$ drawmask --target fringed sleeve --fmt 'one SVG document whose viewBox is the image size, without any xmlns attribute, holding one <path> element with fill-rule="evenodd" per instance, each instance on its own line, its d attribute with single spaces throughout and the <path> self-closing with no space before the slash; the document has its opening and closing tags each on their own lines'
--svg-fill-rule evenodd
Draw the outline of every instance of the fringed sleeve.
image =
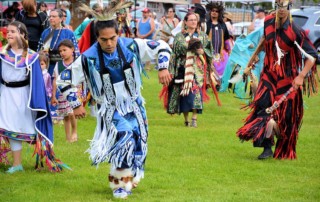
<svg viewBox="0 0 320 202">
<path fill-rule="evenodd" d="M 313 95 L 318 92 L 318 87 L 317 72 L 316 61 L 313 66 L 307 75 L 306 75 L 303 87 L 303 93 L 308 96 Z M 315 48 L 312 43 L 308 37 L 306 32 L 300 28 L 294 26 L 294 29 L 297 34 L 297 42 L 304 51 L 309 55 L 316 59 L 318 57 L 317 52 Z M 306 63 L 304 62 L 308 59 L 305 55 L 303 59 L 304 60 L 302 64 Z"/>
</svg>

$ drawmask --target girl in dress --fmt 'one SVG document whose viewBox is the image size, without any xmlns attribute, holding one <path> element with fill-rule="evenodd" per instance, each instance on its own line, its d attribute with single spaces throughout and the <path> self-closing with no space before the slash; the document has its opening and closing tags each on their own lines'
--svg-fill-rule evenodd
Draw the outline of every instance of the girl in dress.
<svg viewBox="0 0 320 202">
<path fill-rule="evenodd" d="M 60 94 L 57 100 L 55 96 L 52 97 L 51 102 L 52 105 L 55 106 L 57 105 L 57 112 L 58 116 L 63 117 L 64 127 L 65 125 L 66 140 L 69 142 L 76 142 L 77 140 L 77 122 L 73 113 L 73 111 L 67 100 L 63 98 L 64 97 Z M 59 52 L 62 59 L 62 61 L 57 62 L 54 69 L 53 91 L 53 95 L 55 95 L 57 91 L 56 79 L 60 73 L 73 63 L 75 59 L 75 48 L 73 44 L 70 40 L 67 39 L 62 41 L 61 42 L 58 47 Z M 82 93 L 82 87 L 81 85 L 77 87 L 79 89 L 78 93 Z"/>
<path fill-rule="evenodd" d="M 28 37 L 26 25 L 18 21 L 14 21 L 8 25 L 7 39 L 8 43 L 0 52 L 0 163 L 8 164 L 7 153 L 12 150 L 13 160 L 13 164 L 6 172 L 11 174 L 16 172 L 23 171 L 21 154 L 22 150 L 22 141 L 35 145 L 34 155 L 36 156 L 36 164 L 35 168 L 39 168 L 39 165 L 43 166 L 43 159 L 51 171 L 57 172 L 62 170 L 63 165 L 62 162 L 55 158 L 52 148 L 53 146 L 53 133 L 52 124 L 49 107 L 46 96 L 45 87 L 42 76 L 39 59 L 37 53 L 28 48 Z"/>
<path fill-rule="evenodd" d="M 46 29 L 42 32 L 41 37 L 38 44 L 38 52 L 41 51 L 45 52 L 49 57 L 49 66 L 48 71 L 51 77 L 53 78 L 53 70 L 57 62 L 62 61 L 62 57 L 61 59 L 58 49 L 58 46 L 62 40 L 68 39 L 72 41 L 75 47 L 75 52 L 79 55 L 78 47 L 77 42 L 74 35 L 72 31 L 62 26 L 63 22 L 63 12 L 59 9 L 55 9 L 50 11 L 49 19 L 50 25 L 50 27 Z M 62 118 L 57 116 L 56 108 L 52 106 L 51 107 L 51 115 L 53 119 L 54 123 L 61 123 L 62 119 Z"/>
</svg>

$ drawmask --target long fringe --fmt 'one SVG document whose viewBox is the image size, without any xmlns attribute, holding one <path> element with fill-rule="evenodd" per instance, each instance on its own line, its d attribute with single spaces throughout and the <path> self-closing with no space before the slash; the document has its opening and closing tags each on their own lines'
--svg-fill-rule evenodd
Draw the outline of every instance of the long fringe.
<svg viewBox="0 0 320 202">
<path fill-rule="evenodd" d="M 168 86 L 163 86 L 163 87 L 159 94 L 159 99 L 163 101 L 163 106 L 167 111 L 168 107 L 168 101 L 169 101 L 168 99 L 169 95 Z"/>
<path fill-rule="evenodd" d="M 127 162 L 128 164 L 132 162 L 133 162 L 134 154 L 134 147 L 136 146 L 132 140 L 132 136 L 134 134 L 131 132 L 125 132 L 125 134 L 110 150 L 109 156 L 110 156 L 109 160 L 112 165 L 116 167 L 121 167 L 123 164 L 123 162 Z M 127 165 L 130 166 L 132 165 Z"/>
<path fill-rule="evenodd" d="M 98 165 L 103 162 L 110 159 L 110 150 L 115 143 L 118 131 L 116 129 L 113 125 L 110 128 L 108 132 L 104 124 L 103 129 L 102 131 L 98 130 L 97 129 L 101 127 L 98 124 L 95 134 L 90 144 L 90 148 L 86 151 L 90 154 L 90 158 L 92 162 L 92 165 Z M 97 120 L 100 122 L 102 121 Z"/>
<path fill-rule="evenodd" d="M 311 54 L 306 53 L 296 41 L 294 41 L 294 43 L 298 48 L 303 55 L 313 62 L 315 61 L 315 58 L 310 55 Z"/>
<path fill-rule="evenodd" d="M 247 141 L 251 139 L 254 141 L 257 141 L 263 138 L 265 134 L 265 131 L 267 120 L 268 122 L 267 117 L 259 117 L 246 124 L 237 131 L 237 136 L 243 141 Z"/>
<path fill-rule="evenodd" d="M 245 120 L 245 125 L 238 130 L 237 132 L 237 136 L 243 141 L 247 141 L 251 139 L 255 141 L 261 140 L 265 135 L 266 127 L 271 117 L 269 116 L 264 116 L 256 117 L 255 113 L 256 109 L 257 101 L 261 99 L 268 89 L 261 83 L 260 82 L 259 90 L 256 95 L 254 101 L 249 104 L 241 108 L 244 109 L 251 109 L 253 110 Z M 270 100 L 273 100 L 272 96 Z"/>
<path fill-rule="evenodd" d="M 277 112 L 279 127 L 281 132 L 280 137 L 277 142 L 276 149 L 274 154 L 274 158 L 285 159 L 293 159 L 297 158 L 296 153 L 296 144 L 297 142 L 299 129 L 301 126 L 303 115 L 303 104 L 301 92 L 298 91 L 299 94 L 294 96 L 293 93 L 289 101 L 283 103 L 282 108 Z M 287 114 L 291 114 L 291 117 L 284 116 Z"/>
<path fill-rule="evenodd" d="M 190 51 L 188 51 L 186 57 L 185 72 L 184 79 L 184 83 L 183 88 L 180 94 L 180 95 L 185 96 L 187 96 L 189 93 L 193 86 L 195 70 L 196 62 L 196 57 L 194 53 Z"/>
<path fill-rule="evenodd" d="M 274 154 L 274 158 L 283 159 L 295 159 L 297 158 L 296 151 L 296 147 L 297 137 L 298 131 L 294 130 L 292 130 L 292 131 L 289 137 L 291 138 L 287 139 L 278 139 L 278 140 Z"/>
<path fill-rule="evenodd" d="M 319 77 L 317 80 L 317 72 L 316 68 L 313 68 L 306 78 L 305 77 L 303 88 L 303 94 L 308 96 L 312 96 L 316 94 L 318 91 L 318 83 Z M 315 64 L 314 66 L 316 66 Z"/>
<path fill-rule="evenodd" d="M 208 79 L 207 72 L 207 63 L 206 56 L 204 53 L 203 55 L 199 55 L 197 59 L 196 57 L 196 61 L 198 65 L 198 67 L 202 67 L 203 73 L 203 84 L 201 88 L 202 94 L 202 98 L 203 102 L 209 102 L 210 98 L 210 97 L 207 92 L 207 82 L 208 84 L 207 79 Z"/>
<path fill-rule="evenodd" d="M 9 161 L 7 155 L 8 152 L 11 151 L 10 146 L 8 139 L 2 136 L 0 136 L 0 163 L 2 163 L 6 165 L 10 164 L 9 163 Z"/>
<path fill-rule="evenodd" d="M 124 116 L 129 113 L 133 111 L 133 102 L 131 97 L 130 96 L 124 97 L 120 95 L 118 95 L 122 93 L 122 95 L 126 94 L 128 93 L 123 93 L 127 91 L 121 91 L 119 92 L 116 91 L 116 108 L 120 115 L 123 116 Z"/>
<path fill-rule="evenodd" d="M 71 168 L 65 164 L 60 160 L 56 158 L 52 148 L 52 144 L 51 146 L 48 141 L 40 135 L 38 135 L 37 138 L 35 145 L 35 150 L 33 154 L 33 156 L 36 156 L 36 163 L 35 167 L 36 169 L 40 169 L 40 167 L 43 167 L 43 161 L 44 159 L 45 163 L 50 171 L 53 172 L 61 172 L 63 169 L 64 168 L 70 169 L 71 171 Z"/>
<path fill-rule="evenodd" d="M 89 76 L 90 74 L 90 83 L 92 87 L 92 89 L 91 89 L 93 92 L 91 94 L 94 99 L 98 102 L 102 102 L 99 100 L 102 94 L 102 85 L 101 77 L 98 71 L 94 68 L 90 68 L 89 71 L 90 71 Z M 90 62 L 89 60 L 88 62 Z"/>
</svg>

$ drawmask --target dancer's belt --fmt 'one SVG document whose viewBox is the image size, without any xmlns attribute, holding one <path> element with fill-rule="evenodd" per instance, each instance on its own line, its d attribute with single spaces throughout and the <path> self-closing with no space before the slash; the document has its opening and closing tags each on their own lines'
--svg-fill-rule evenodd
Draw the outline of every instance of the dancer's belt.
<svg viewBox="0 0 320 202">
<path fill-rule="evenodd" d="M 23 80 L 25 81 L 11 82 L 7 82 L 5 81 L 1 78 L 0 80 L 1 84 L 6 85 L 4 86 L 15 88 L 19 87 L 23 87 L 29 85 L 30 82 L 29 79 Z"/>
</svg>

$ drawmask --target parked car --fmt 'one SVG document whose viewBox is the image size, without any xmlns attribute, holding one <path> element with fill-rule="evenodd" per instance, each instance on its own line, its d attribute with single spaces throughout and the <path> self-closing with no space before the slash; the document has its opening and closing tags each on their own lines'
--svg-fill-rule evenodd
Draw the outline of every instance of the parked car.
<svg viewBox="0 0 320 202">
<path fill-rule="evenodd" d="M 309 38 L 316 48 L 318 53 L 318 58 L 317 63 L 320 64 L 320 6 L 316 7 L 302 7 L 298 10 L 295 10 L 291 12 L 293 20 L 296 23 L 302 28 L 309 31 Z"/>
</svg>

